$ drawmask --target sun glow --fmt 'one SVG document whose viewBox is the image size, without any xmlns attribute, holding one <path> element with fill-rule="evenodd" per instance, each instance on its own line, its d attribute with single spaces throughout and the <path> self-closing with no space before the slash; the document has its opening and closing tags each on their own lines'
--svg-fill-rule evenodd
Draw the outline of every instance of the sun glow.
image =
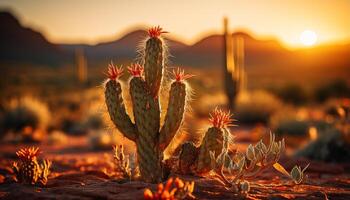
<svg viewBox="0 0 350 200">
<path fill-rule="evenodd" d="M 316 43 L 318 38 L 316 33 L 313 31 L 310 30 L 307 30 L 303 31 L 300 35 L 300 43 L 304 45 L 305 46 L 311 46 L 315 44 Z"/>
</svg>

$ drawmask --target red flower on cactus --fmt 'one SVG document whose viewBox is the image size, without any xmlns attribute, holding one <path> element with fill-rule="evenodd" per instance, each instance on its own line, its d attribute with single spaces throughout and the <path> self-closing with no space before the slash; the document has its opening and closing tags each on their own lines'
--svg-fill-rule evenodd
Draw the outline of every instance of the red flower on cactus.
<svg viewBox="0 0 350 200">
<path fill-rule="evenodd" d="M 16 152 L 16 155 L 22 160 L 31 160 L 35 159 L 40 152 L 39 153 L 39 148 L 37 147 L 31 147 L 29 148 L 23 148 Z"/>
<path fill-rule="evenodd" d="M 148 34 L 151 38 L 155 37 L 159 37 L 162 33 L 169 33 L 165 31 L 162 31 L 162 28 L 160 26 L 156 26 L 154 27 L 153 27 L 148 30 Z"/>
<path fill-rule="evenodd" d="M 136 77 L 141 77 L 143 73 L 144 69 L 143 66 L 142 66 L 138 64 L 131 64 L 128 68 L 129 73 L 133 76 Z"/>
<path fill-rule="evenodd" d="M 108 77 L 111 80 L 115 80 L 119 78 L 123 73 L 123 69 L 122 67 L 118 67 L 111 62 L 108 67 L 108 69 L 107 73 L 105 73 Z"/>
<path fill-rule="evenodd" d="M 209 120 L 212 124 L 214 127 L 219 128 L 224 128 L 226 126 L 230 126 L 232 124 L 233 120 L 232 118 L 231 120 L 232 114 L 231 115 L 230 111 L 226 112 L 220 109 L 216 108 L 215 109 L 214 111 L 210 113 L 210 117 Z"/>
<path fill-rule="evenodd" d="M 185 74 L 183 69 L 182 71 L 180 68 L 175 69 L 177 70 L 173 70 L 173 74 L 175 78 L 176 82 L 180 82 L 189 78 L 193 77 L 194 75 L 189 74 Z"/>
</svg>

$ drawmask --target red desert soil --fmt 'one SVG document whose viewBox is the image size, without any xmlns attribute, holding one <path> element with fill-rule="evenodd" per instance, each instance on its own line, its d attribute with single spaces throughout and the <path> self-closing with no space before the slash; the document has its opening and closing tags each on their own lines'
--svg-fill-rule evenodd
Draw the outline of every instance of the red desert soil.
<svg viewBox="0 0 350 200">
<path fill-rule="evenodd" d="M 118 174 L 114 169 L 111 151 L 103 151 L 97 152 L 91 149 L 85 148 L 88 146 L 84 137 L 69 138 L 69 144 L 62 146 L 54 146 L 46 144 L 39 145 L 44 154 L 40 156 L 53 161 L 52 173 L 49 178 L 48 184 L 44 187 L 31 186 L 18 184 L 12 180 L 11 167 L 11 163 L 16 159 L 15 152 L 23 145 L 5 144 L 1 144 L 0 153 L 0 199 L 62 199 L 66 200 L 71 199 L 143 199 L 143 192 L 146 187 L 151 188 L 155 191 L 156 185 L 135 181 L 130 182 L 120 179 Z M 280 161 L 289 170 L 296 164 L 303 166 L 310 162 L 311 164 L 307 172 L 308 178 L 304 184 L 298 185 L 292 185 L 287 178 L 282 176 L 272 169 L 263 172 L 251 186 L 251 190 L 246 199 L 346 199 L 350 199 L 350 164 L 330 164 L 302 159 L 297 160 L 286 157 Z M 198 199 L 240 199 L 244 198 L 226 190 L 217 180 L 209 177 L 205 178 L 201 177 L 187 176 L 178 175 L 174 174 L 173 176 L 178 176 L 187 181 L 194 180 L 195 184 L 194 196 Z"/>
</svg>

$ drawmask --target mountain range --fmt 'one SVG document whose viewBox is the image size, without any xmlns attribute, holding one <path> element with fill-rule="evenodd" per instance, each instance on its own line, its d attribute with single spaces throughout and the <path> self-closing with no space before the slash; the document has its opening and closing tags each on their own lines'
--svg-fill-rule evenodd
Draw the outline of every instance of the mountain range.
<svg viewBox="0 0 350 200">
<path fill-rule="evenodd" d="M 74 63 L 74 57 L 76 49 L 83 49 L 89 64 L 103 63 L 107 64 L 111 59 L 123 62 L 129 62 L 133 60 L 137 57 L 136 51 L 139 44 L 146 36 L 145 30 L 135 30 L 115 40 L 94 45 L 80 44 L 54 44 L 50 42 L 39 32 L 23 26 L 15 16 L 8 12 L 0 12 L 0 63 L 5 62 L 20 62 L 52 66 L 59 66 L 68 63 Z M 232 35 L 242 37 L 244 40 L 245 65 L 248 67 L 266 67 L 266 66 L 290 69 L 301 67 L 328 67 L 330 71 L 334 67 L 345 67 L 350 70 L 350 44 L 342 45 L 325 45 L 312 48 L 304 48 L 293 51 L 285 48 L 276 40 L 258 40 L 246 33 L 242 32 L 237 32 Z M 211 35 L 204 38 L 192 45 L 187 45 L 179 41 L 165 37 L 170 50 L 170 64 L 175 65 L 198 67 L 217 67 L 222 66 L 223 58 L 223 39 L 222 35 Z"/>
</svg>

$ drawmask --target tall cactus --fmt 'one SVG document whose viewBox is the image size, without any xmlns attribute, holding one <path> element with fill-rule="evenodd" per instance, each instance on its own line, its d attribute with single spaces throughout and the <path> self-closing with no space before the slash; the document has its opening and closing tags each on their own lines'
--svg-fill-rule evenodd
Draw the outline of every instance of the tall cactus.
<svg viewBox="0 0 350 200">
<path fill-rule="evenodd" d="M 160 182 L 165 178 L 163 174 L 163 153 L 172 140 L 182 124 L 185 109 L 187 93 L 185 79 L 191 77 L 179 69 L 173 71 L 175 79 L 171 84 L 167 112 L 163 126 L 160 127 L 161 110 L 159 101 L 159 93 L 162 82 L 165 55 L 164 44 L 161 34 L 164 33 L 160 27 L 155 27 L 148 30 L 149 37 L 146 42 L 144 57 L 144 67 L 138 64 L 132 64 L 128 69 L 132 77 L 129 83 L 134 117 L 133 123 L 126 111 L 124 102 L 122 96 L 121 82 L 117 79 L 123 74 L 123 69 L 110 64 L 108 72 L 108 80 L 105 86 L 105 99 L 110 117 L 118 130 L 126 137 L 136 143 L 139 167 L 142 179 L 147 182 Z"/>
</svg>

